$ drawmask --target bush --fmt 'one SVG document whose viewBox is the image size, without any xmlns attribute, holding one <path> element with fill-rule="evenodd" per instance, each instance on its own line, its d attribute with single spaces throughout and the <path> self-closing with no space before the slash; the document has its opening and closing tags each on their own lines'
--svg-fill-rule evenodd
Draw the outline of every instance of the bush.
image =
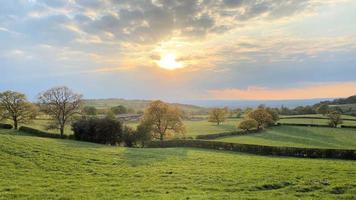
<svg viewBox="0 0 356 200">
<path fill-rule="evenodd" d="M 306 124 L 290 123 L 277 123 L 278 126 L 282 126 L 280 125 L 287 126 L 297 126 L 312 127 L 330 127 L 330 125 L 316 124 Z"/>
<path fill-rule="evenodd" d="M 40 137 L 57 138 L 72 139 L 72 136 L 63 135 L 62 137 L 60 134 L 58 134 L 50 133 L 36 129 L 24 126 L 21 126 L 19 129 L 19 131 L 22 131 L 32 135 Z"/>
<path fill-rule="evenodd" d="M 212 134 L 202 135 L 198 135 L 197 134 L 196 139 L 200 139 L 207 140 L 214 139 L 222 137 L 234 136 L 243 135 L 251 133 L 255 133 L 259 132 L 256 130 L 252 130 L 254 131 L 240 131 L 230 132 L 220 133 Z"/>
<path fill-rule="evenodd" d="M 258 122 L 256 120 L 252 119 L 246 119 L 242 121 L 238 124 L 238 128 L 244 130 L 248 131 L 253 129 L 257 129 L 258 125 Z"/>
<path fill-rule="evenodd" d="M 0 123 L 0 128 L 3 129 L 11 129 L 14 127 L 10 124 L 6 124 Z"/>
<path fill-rule="evenodd" d="M 324 158 L 343 159 L 347 159 L 356 160 L 356 150 L 330 149 L 303 148 L 291 147 L 285 147 L 269 146 L 246 144 L 230 143 L 217 141 L 195 140 L 168 140 L 166 141 L 153 141 L 148 144 L 148 147 L 155 148 L 180 147 L 190 147 L 211 149 L 226 150 L 234 151 L 243 152 L 261 155 L 284 156 L 300 157 L 311 158 Z"/>
<path fill-rule="evenodd" d="M 136 142 L 138 139 L 136 131 L 132 128 L 127 126 L 125 126 L 123 132 L 123 141 L 125 145 L 125 146 L 130 147 L 134 147 L 132 146 L 136 145 Z"/>
<path fill-rule="evenodd" d="M 114 119 L 105 118 L 103 119 L 83 119 L 79 120 L 72 124 L 72 129 L 74 133 L 74 138 L 77 140 L 85 141 L 104 144 L 109 144 L 114 145 L 121 142 L 123 134 L 123 130 L 121 122 Z"/>
</svg>

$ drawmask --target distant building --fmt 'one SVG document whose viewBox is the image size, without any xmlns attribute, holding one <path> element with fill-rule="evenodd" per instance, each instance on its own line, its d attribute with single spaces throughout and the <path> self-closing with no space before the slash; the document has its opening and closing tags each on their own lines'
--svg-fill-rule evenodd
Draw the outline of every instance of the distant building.
<svg viewBox="0 0 356 200">
<path fill-rule="evenodd" d="M 116 119 L 120 120 L 121 121 L 139 121 L 142 117 L 144 115 L 140 114 L 118 114 L 120 115 L 116 115 Z"/>
</svg>

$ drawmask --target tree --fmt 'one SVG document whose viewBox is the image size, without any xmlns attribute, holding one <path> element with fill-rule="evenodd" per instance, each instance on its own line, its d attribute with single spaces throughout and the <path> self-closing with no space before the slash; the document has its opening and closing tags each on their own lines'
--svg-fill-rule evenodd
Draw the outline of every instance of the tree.
<svg viewBox="0 0 356 200">
<path fill-rule="evenodd" d="M 54 126 L 60 130 L 60 135 L 63 136 L 65 126 L 72 120 L 75 115 L 80 113 L 80 109 L 82 104 L 82 95 L 75 93 L 67 87 L 54 87 L 40 94 L 38 98 L 39 103 L 42 110 L 53 118 L 54 122 Z"/>
<path fill-rule="evenodd" d="M 128 109 L 124 106 L 120 105 L 118 106 L 112 107 L 111 110 L 115 115 L 124 114 L 128 113 Z"/>
<path fill-rule="evenodd" d="M 93 106 L 85 106 L 83 109 L 83 113 L 86 115 L 93 116 L 97 115 L 97 109 Z"/>
<path fill-rule="evenodd" d="M 243 112 L 244 111 L 240 108 L 235 108 L 237 109 L 233 109 L 231 112 L 232 117 L 240 118 L 242 116 Z"/>
<path fill-rule="evenodd" d="M 161 142 L 169 131 L 175 134 L 185 134 L 185 129 L 184 125 L 182 121 L 182 115 L 180 110 L 176 107 L 171 106 L 159 100 L 151 102 L 145 112 L 141 124 L 146 123 L 152 128 L 152 132 L 155 138 L 160 138 Z"/>
<path fill-rule="evenodd" d="M 332 111 L 327 114 L 327 115 L 329 119 L 329 125 L 334 128 L 335 128 L 340 124 L 342 124 L 342 118 L 340 113 L 336 111 Z"/>
<path fill-rule="evenodd" d="M 253 119 L 258 122 L 257 127 L 258 131 L 259 130 L 263 128 L 267 125 L 270 124 L 274 123 L 273 118 L 266 110 L 267 109 L 261 108 L 259 108 L 249 113 L 248 116 L 249 119 Z"/>
<path fill-rule="evenodd" d="M 137 127 L 136 132 L 138 141 L 142 142 L 141 143 L 141 146 L 144 147 L 146 142 L 151 141 L 152 139 L 152 126 L 150 126 L 150 124 L 141 122 Z"/>
<path fill-rule="evenodd" d="M 258 127 L 258 122 L 256 120 L 252 119 L 246 119 L 242 121 L 238 124 L 238 128 L 243 130 L 248 131 L 254 129 Z"/>
<path fill-rule="evenodd" d="M 138 139 L 137 137 L 137 133 L 132 127 L 124 126 L 123 131 L 123 141 L 125 145 L 125 146 L 129 147 L 133 147 L 136 143 Z"/>
<path fill-rule="evenodd" d="M 329 106 L 326 104 L 322 104 L 318 106 L 317 109 L 316 108 L 318 114 L 326 115 L 329 111 Z"/>
<path fill-rule="evenodd" d="M 278 109 L 272 108 L 267 107 L 267 108 L 264 109 L 270 114 L 272 118 L 272 122 L 273 124 L 279 120 L 279 118 Z"/>
<path fill-rule="evenodd" d="M 2 93 L 0 93 L 0 110 L 2 110 L 1 114 L 1 118 L 4 119 L 8 119 L 13 121 L 14 128 L 18 130 L 18 124 L 21 123 L 27 123 L 34 119 L 36 117 L 37 111 L 36 107 L 31 103 L 29 102 L 24 94 L 12 91 L 6 91 Z"/>
<path fill-rule="evenodd" d="M 226 120 L 226 117 L 227 113 L 228 113 L 226 108 L 215 108 L 211 110 L 210 113 L 208 121 L 211 122 L 217 123 L 217 125 L 219 125 Z"/>
</svg>

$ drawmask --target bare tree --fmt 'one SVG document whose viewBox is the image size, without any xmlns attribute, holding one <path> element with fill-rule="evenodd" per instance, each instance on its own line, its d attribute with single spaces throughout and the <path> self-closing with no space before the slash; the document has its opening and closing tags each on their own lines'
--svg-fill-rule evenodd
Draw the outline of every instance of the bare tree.
<svg viewBox="0 0 356 200">
<path fill-rule="evenodd" d="M 75 93 L 70 89 L 66 87 L 54 87 L 40 94 L 39 95 L 38 100 L 42 110 L 53 118 L 55 125 L 60 131 L 61 136 L 63 136 L 65 127 L 68 122 L 72 119 L 75 114 L 79 114 L 82 102 L 82 95 Z"/>
<path fill-rule="evenodd" d="M 17 129 L 19 123 L 27 123 L 29 122 L 36 117 L 37 111 L 36 107 L 31 103 L 29 102 L 24 94 L 12 91 L 6 91 L 2 93 L 0 93 L 0 110 L 2 110 L 2 112 L 0 118 L 4 119 L 8 119 L 13 121 L 14 128 Z"/>
</svg>

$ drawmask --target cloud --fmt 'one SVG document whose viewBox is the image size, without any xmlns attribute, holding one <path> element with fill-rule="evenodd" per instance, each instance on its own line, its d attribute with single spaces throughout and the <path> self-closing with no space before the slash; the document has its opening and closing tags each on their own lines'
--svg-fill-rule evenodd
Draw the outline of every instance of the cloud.
<svg viewBox="0 0 356 200">
<path fill-rule="evenodd" d="M 332 98 L 345 97 L 356 94 L 356 82 L 343 82 L 339 83 L 323 83 L 316 85 L 311 85 L 297 88 L 277 89 L 258 87 L 249 87 L 246 89 L 232 88 L 228 89 L 216 90 L 212 90 L 208 91 L 209 96 L 214 99 L 219 99 L 234 100 L 238 99 L 251 100 L 272 100 L 295 99 L 300 99 L 323 98 Z"/>
</svg>

